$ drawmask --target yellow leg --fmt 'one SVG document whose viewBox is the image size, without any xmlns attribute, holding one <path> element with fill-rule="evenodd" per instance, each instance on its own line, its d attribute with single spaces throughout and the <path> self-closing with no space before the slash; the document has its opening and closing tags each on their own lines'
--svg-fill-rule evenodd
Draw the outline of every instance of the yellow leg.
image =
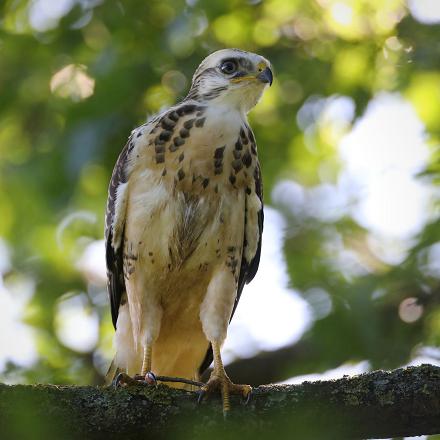
<svg viewBox="0 0 440 440">
<path fill-rule="evenodd" d="M 220 391 L 222 396 L 223 410 L 224 417 L 226 416 L 230 410 L 230 394 L 241 394 L 245 399 L 249 398 L 252 388 L 248 385 L 240 385 L 232 383 L 232 382 L 227 375 L 221 358 L 220 349 L 220 344 L 216 342 L 212 342 L 213 355 L 214 359 L 214 367 L 209 380 L 202 390 L 203 395 L 208 393 L 208 394 L 216 391 Z"/>
<path fill-rule="evenodd" d="M 152 346 L 147 344 L 144 348 L 143 358 L 141 372 L 140 376 L 137 374 L 132 378 L 125 373 L 120 373 L 115 379 L 114 383 L 115 387 L 125 386 L 130 385 L 138 385 L 139 382 L 151 384 L 156 384 L 156 379 L 155 375 L 151 372 L 152 354 Z"/>
<path fill-rule="evenodd" d="M 144 348 L 143 361 L 142 363 L 141 376 L 145 377 L 146 374 L 151 371 L 152 353 L 152 346 L 148 343 Z"/>
<path fill-rule="evenodd" d="M 226 414 L 230 409 L 229 389 L 227 381 L 229 379 L 225 371 L 223 363 L 221 357 L 220 348 L 220 344 L 214 342 L 212 345 L 213 350 L 214 364 L 214 369 L 215 375 L 219 377 L 221 382 L 221 390 L 223 405 L 223 413 Z"/>
</svg>

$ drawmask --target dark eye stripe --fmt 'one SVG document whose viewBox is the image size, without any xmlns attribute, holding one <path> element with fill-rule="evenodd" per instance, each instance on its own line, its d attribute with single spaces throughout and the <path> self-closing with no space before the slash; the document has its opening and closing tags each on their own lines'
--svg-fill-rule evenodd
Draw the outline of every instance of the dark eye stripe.
<svg viewBox="0 0 440 440">
<path fill-rule="evenodd" d="M 240 67 L 244 69 L 245 70 L 250 71 L 254 68 L 251 61 L 249 59 L 241 57 L 238 60 Z"/>
</svg>

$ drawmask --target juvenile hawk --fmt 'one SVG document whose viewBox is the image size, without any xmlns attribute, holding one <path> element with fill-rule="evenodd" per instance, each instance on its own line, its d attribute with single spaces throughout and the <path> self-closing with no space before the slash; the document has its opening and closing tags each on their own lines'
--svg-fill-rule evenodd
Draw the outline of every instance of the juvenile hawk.
<svg viewBox="0 0 440 440">
<path fill-rule="evenodd" d="M 222 363 L 220 349 L 226 337 L 227 329 L 245 284 L 253 279 L 259 264 L 263 223 L 262 184 L 255 140 L 246 115 L 257 103 L 267 85 L 273 83 L 270 63 L 261 56 L 235 49 L 224 49 L 209 55 L 196 70 L 189 93 L 183 101 L 158 115 L 132 132 L 116 163 L 110 183 L 106 219 L 106 258 L 108 273 L 108 285 L 113 323 L 116 329 L 115 342 L 116 347 L 115 366 L 130 375 L 139 374 L 152 378 L 150 371 L 160 375 L 195 379 L 214 360 L 214 368 L 208 383 L 201 389 L 206 392 L 221 390 L 224 411 L 229 411 L 229 393 L 250 394 L 249 385 L 234 385 L 227 376 Z"/>
</svg>

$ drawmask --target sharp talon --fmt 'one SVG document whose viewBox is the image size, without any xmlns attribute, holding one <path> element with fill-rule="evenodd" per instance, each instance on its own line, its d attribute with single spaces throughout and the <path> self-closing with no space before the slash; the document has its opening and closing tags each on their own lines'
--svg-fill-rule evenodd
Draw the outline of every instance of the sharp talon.
<svg viewBox="0 0 440 440">
<path fill-rule="evenodd" d="M 198 396 L 197 400 L 197 404 L 200 405 L 202 402 L 206 394 L 206 391 L 203 389 L 199 389 L 201 390 L 197 391 Z"/>
<path fill-rule="evenodd" d="M 250 401 L 252 397 L 253 392 L 252 388 L 247 394 L 247 395 L 242 396 L 244 397 L 244 405 L 247 405 Z"/>
<path fill-rule="evenodd" d="M 136 385 L 137 383 L 135 380 L 125 373 L 121 372 L 116 377 L 113 382 L 114 387 L 117 388 L 124 386 L 124 387 L 127 386 Z"/>
<path fill-rule="evenodd" d="M 149 371 L 150 372 L 147 372 L 144 379 L 147 384 L 157 386 L 157 380 L 155 375 L 153 372 Z"/>
<path fill-rule="evenodd" d="M 113 381 L 113 385 L 116 389 L 122 386 L 137 386 L 141 385 L 148 386 L 152 385 L 157 386 L 157 381 L 156 377 L 153 372 L 148 372 L 145 376 L 137 374 L 132 377 L 124 373 L 119 373 Z"/>
<path fill-rule="evenodd" d="M 114 388 L 118 388 L 122 386 L 124 384 L 123 380 L 124 376 L 124 373 L 119 373 L 115 378 L 112 383 L 112 384 Z"/>
</svg>

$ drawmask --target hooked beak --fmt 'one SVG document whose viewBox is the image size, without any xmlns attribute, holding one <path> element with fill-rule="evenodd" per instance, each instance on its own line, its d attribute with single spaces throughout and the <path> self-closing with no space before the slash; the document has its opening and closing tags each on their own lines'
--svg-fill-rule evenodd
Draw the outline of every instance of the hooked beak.
<svg viewBox="0 0 440 440">
<path fill-rule="evenodd" d="M 273 74 L 270 68 L 268 67 L 267 67 L 255 77 L 263 83 L 269 83 L 270 87 L 272 85 L 273 79 Z"/>
</svg>

